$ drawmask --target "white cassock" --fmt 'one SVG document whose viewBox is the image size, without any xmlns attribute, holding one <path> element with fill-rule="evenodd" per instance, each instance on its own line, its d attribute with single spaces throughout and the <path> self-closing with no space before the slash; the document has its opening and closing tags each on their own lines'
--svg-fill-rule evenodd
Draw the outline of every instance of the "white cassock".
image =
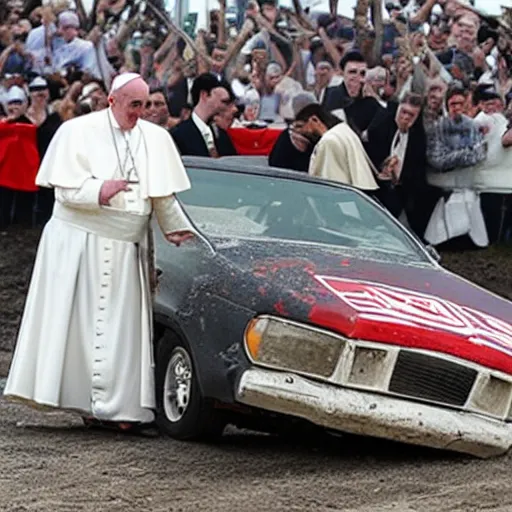
<svg viewBox="0 0 512 512">
<path fill-rule="evenodd" d="M 153 209 L 164 233 L 188 227 L 172 194 L 188 189 L 190 182 L 170 135 L 162 127 L 140 120 L 135 128 L 123 134 L 109 109 L 71 120 L 63 124 L 53 139 L 43 161 L 36 180 L 38 186 L 55 186 L 56 200 L 53 215 L 45 227 L 39 246 L 13 360 L 4 394 L 34 404 L 72 410 L 104 420 L 149 422 L 153 420 L 154 394 L 151 300 L 148 266 L 149 219 Z M 99 192 L 104 180 L 121 179 L 129 174 L 132 191 L 117 193 L 109 207 L 99 206 Z"/>
<path fill-rule="evenodd" d="M 339 182 L 353 186 L 363 190 L 377 190 L 378 186 L 374 177 L 372 164 L 357 134 L 346 124 L 342 122 L 336 125 L 325 133 L 317 144 L 312 155 L 308 171 L 310 175 Z"/>
</svg>

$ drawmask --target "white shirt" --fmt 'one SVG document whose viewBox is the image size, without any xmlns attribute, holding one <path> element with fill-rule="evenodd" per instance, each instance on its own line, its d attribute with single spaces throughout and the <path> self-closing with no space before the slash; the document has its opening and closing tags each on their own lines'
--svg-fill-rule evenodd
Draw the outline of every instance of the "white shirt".
<svg viewBox="0 0 512 512">
<path fill-rule="evenodd" d="M 191 92 L 192 87 L 194 80 L 193 78 L 187 78 L 187 103 L 191 105 L 193 104 L 193 102 Z"/>
<path fill-rule="evenodd" d="M 192 119 L 195 124 L 199 130 L 210 153 L 212 149 L 216 149 L 215 144 L 213 133 L 211 127 L 206 124 L 194 111 L 192 114 Z"/>
<path fill-rule="evenodd" d="M 63 44 L 53 51 L 53 66 L 56 71 L 60 71 L 72 64 L 77 65 L 80 70 L 90 73 L 97 78 L 101 78 L 101 74 L 98 65 L 95 48 L 92 42 L 76 38 L 68 43 Z"/>
<path fill-rule="evenodd" d="M 251 88 L 251 84 L 245 84 L 245 85 L 237 78 L 236 78 L 231 82 L 232 89 L 236 97 L 242 100 L 245 95 L 246 92 Z"/>
<path fill-rule="evenodd" d="M 393 139 L 391 149 L 391 156 L 397 156 L 400 162 L 398 169 L 398 178 L 401 173 L 406 152 L 407 148 L 409 132 L 402 133 L 398 129 Z"/>
<path fill-rule="evenodd" d="M 51 56 L 52 51 L 62 44 L 63 40 L 59 37 L 54 37 L 57 30 L 55 23 L 51 23 L 48 27 L 48 29 L 43 25 L 33 28 L 29 33 L 26 42 L 26 50 L 33 56 L 33 63 L 32 70 L 46 75 L 52 69 L 47 69 L 45 62 L 45 57 Z M 46 30 L 48 30 L 48 35 L 51 42 L 51 49 L 47 49 L 45 44 Z"/>
</svg>

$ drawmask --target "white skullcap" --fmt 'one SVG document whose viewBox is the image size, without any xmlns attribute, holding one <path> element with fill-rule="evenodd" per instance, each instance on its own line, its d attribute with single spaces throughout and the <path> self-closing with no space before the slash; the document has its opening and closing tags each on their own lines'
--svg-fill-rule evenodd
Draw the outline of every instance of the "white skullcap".
<svg viewBox="0 0 512 512">
<path fill-rule="evenodd" d="M 82 90 L 81 95 L 79 99 L 81 101 L 87 98 L 95 91 L 101 89 L 100 85 L 96 82 L 91 82 L 87 84 L 82 88 Z"/>
<path fill-rule="evenodd" d="M 26 95 L 23 89 L 18 86 L 12 86 L 9 90 L 7 94 L 7 104 L 17 101 L 26 102 Z"/>
<path fill-rule="evenodd" d="M 494 83 L 492 72 L 488 71 L 485 71 L 478 80 L 478 84 L 481 85 L 483 84 L 488 85 L 493 85 Z"/>
<path fill-rule="evenodd" d="M 120 89 L 126 85 L 130 82 L 138 78 L 142 78 L 140 74 L 131 72 L 126 72 L 128 73 L 123 73 L 115 77 L 112 83 L 110 92 L 111 94 L 116 91 Z"/>
<path fill-rule="evenodd" d="M 48 84 L 46 80 L 42 77 L 40 76 L 36 76 L 29 84 L 29 91 L 35 90 L 39 90 L 48 88 Z"/>
<path fill-rule="evenodd" d="M 61 13 L 60 13 L 58 17 L 58 22 L 60 27 L 67 26 L 71 26 L 77 28 L 81 27 L 80 26 L 79 18 L 78 16 L 75 12 L 71 11 L 65 11 Z"/>
</svg>

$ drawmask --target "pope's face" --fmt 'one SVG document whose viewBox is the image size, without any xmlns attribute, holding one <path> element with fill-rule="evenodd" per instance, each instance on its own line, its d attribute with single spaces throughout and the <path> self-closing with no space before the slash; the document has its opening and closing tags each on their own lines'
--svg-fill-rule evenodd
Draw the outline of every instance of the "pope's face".
<svg viewBox="0 0 512 512">
<path fill-rule="evenodd" d="M 134 128 L 138 120 L 144 113 L 146 103 L 149 97 L 149 92 L 147 84 L 142 79 L 136 79 L 129 83 L 113 94 L 110 98 L 112 112 L 121 129 L 124 130 L 130 130 Z"/>
</svg>

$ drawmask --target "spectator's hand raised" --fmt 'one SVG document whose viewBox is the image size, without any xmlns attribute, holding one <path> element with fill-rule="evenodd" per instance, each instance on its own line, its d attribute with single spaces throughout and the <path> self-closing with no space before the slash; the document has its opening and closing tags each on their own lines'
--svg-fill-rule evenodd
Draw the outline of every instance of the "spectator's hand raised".
<svg viewBox="0 0 512 512">
<path fill-rule="evenodd" d="M 372 97 L 378 100 L 378 96 L 373 87 L 370 83 L 366 82 L 363 86 L 362 93 L 364 97 Z"/>
<path fill-rule="evenodd" d="M 486 64 L 486 56 L 484 52 L 481 47 L 476 47 L 472 55 L 473 61 L 477 69 L 484 69 L 484 68 Z"/>
<path fill-rule="evenodd" d="M 67 93 L 69 96 L 73 101 L 77 101 L 79 97 L 83 87 L 83 83 L 80 81 L 75 81 L 77 82 L 73 82 L 69 88 L 68 93 Z"/>
<path fill-rule="evenodd" d="M 48 27 L 51 23 L 55 21 L 55 16 L 54 14 L 51 6 L 44 6 L 42 9 L 42 24 L 46 27 Z"/>
<path fill-rule="evenodd" d="M 109 7 L 108 2 L 107 0 L 100 0 L 97 4 L 96 10 L 96 14 L 99 14 L 105 12 L 108 8 Z"/>
<path fill-rule="evenodd" d="M 411 42 L 411 46 L 414 54 L 417 55 L 421 54 L 424 51 L 426 43 L 426 38 L 424 34 L 420 32 L 417 32 L 412 35 Z"/>
<path fill-rule="evenodd" d="M 100 205 L 105 206 L 110 205 L 110 201 L 114 196 L 120 192 L 130 190 L 129 186 L 128 181 L 124 180 L 106 180 L 102 185 L 100 190 L 99 201 Z"/>
<path fill-rule="evenodd" d="M 102 34 L 100 27 L 96 25 L 89 33 L 87 37 L 88 40 L 92 42 L 96 46 L 99 42 L 101 38 Z"/>
</svg>

